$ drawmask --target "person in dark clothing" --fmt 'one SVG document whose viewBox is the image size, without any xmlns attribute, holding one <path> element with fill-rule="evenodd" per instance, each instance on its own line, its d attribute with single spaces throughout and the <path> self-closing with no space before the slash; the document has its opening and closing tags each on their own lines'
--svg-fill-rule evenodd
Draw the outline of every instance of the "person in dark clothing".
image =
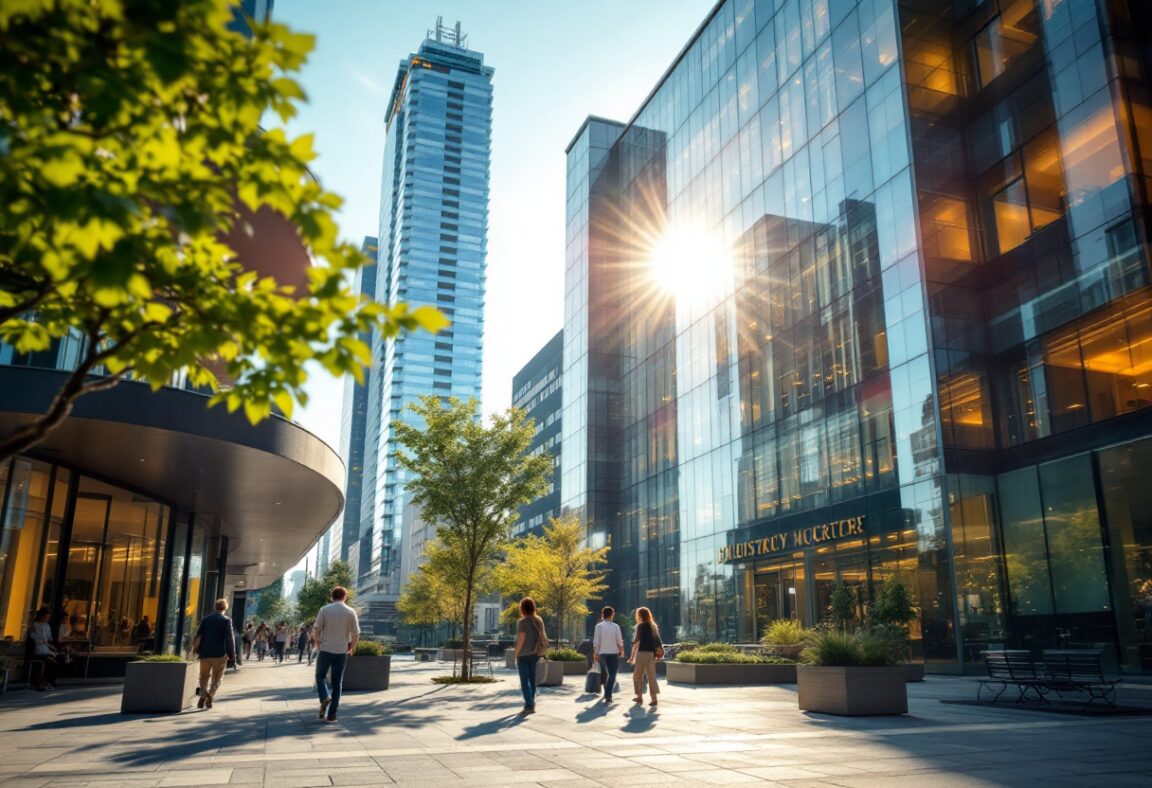
<svg viewBox="0 0 1152 788">
<path fill-rule="evenodd" d="M 305 654 L 309 649 L 310 634 L 306 625 L 301 625 L 297 637 L 298 663 L 301 663 Z"/>
<path fill-rule="evenodd" d="M 645 678 L 646 675 L 650 695 L 650 706 L 657 707 L 657 695 L 659 691 L 655 673 L 655 662 L 663 657 L 664 652 L 658 628 L 649 608 L 641 607 L 636 610 L 636 624 L 631 655 L 631 661 L 634 666 L 634 688 L 635 692 L 634 703 L 642 704 Z"/>
<path fill-rule="evenodd" d="M 193 651 L 199 655 L 200 665 L 200 694 L 198 708 L 211 708 L 228 661 L 235 659 L 235 639 L 231 620 L 224 614 L 228 607 L 227 599 L 218 599 L 215 604 L 215 612 L 203 619 L 193 641 Z"/>
</svg>

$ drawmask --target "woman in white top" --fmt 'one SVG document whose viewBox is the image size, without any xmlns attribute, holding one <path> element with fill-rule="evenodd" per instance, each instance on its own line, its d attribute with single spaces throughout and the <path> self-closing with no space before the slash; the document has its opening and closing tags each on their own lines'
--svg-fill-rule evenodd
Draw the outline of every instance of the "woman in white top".
<svg viewBox="0 0 1152 788">
<path fill-rule="evenodd" d="M 48 621 L 49 613 L 46 607 L 37 612 L 29 632 L 29 636 L 32 640 L 34 645 L 34 661 L 39 662 L 43 665 L 36 690 L 43 691 L 47 688 L 56 689 L 55 683 L 57 670 L 56 649 L 52 643 L 53 638 L 51 628 Z"/>
<path fill-rule="evenodd" d="M 624 654 L 624 643 L 621 629 L 613 620 L 615 609 L 606 605 L 602 610 L 602 620 L 595 626 L 593 638 L 593 652 L 600 663 L 602 685 L 604 689 L 604 703 L 611 703 L 620 660 Z"/>
</svg>

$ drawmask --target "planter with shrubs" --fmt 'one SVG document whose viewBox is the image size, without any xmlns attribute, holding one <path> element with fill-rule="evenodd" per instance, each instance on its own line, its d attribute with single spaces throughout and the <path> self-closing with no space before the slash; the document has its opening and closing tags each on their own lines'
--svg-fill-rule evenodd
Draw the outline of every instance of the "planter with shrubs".
<svg viewBox="0 0 1152 788">
<path fill-rule="evenodd" d="M 126 664 L 120 713 L 177 713 L 195 704 L 198 684 L 197 663 L 187 661 L 177 655 L 150 655 Z"/>
<path fill-rule="evenodd" d="M 755 655 L 745 654 L 728 644 L 716 643 L 678 651 L 675 659 L 667 663 L 667 677 L 669 682 L 698 685 L 758 685 L 796 683 L 796 665 L 793 660 L 773 655 Z"/>
<path fill-rule="evenodd" d="M 546 658 L 550 661 L 561 664 L 564 675 L 582 675 L 588 671 L 589 667 L 586 657 L 573 649 L 564 648 L 547 651 Z"/>
<path fill-rule="evenodd" d="M 794 619 L 779 619 L 770 622 L 764 629 L 760 644 L 765 646 L 771 654 L 794 661 L 798 661 L 804 648 L 804 640 L 811 632 Z"/>
<path fill-rule="evenodd" d="M 369 640 L 359 640 L 352 655 L 348 661 L 343 680 L 343 689 L 351 691 L 380 691 L 389 689 L 391 649 L 383 644 Z"/>
<path fill-rule="evenodd" d="M 802 657 L 803 663 L 797 666 L 798 705 L 801 710 L 847 716 L 884 715 L 906 714 L 908 709 L 904 665 L 898 664 L 893 641 L 883 635 L 867 631 L 850 633 L 831 630 L 815 633 L 809 637 Z"/>
<path fill-rule="evenodd" d="M 880 585 L 869 609 L 869 623 L 874 631 L 889 639 L 896 645 L 898 662 L 902 663 L 906 681 L 915 682 L 924 680 L 924 662 L 912 662 L 910 632 L 911 625 L 918 617 L 918 611 L 912 599 L 911 589 L 898 575 L 885 581 Z"/>
</svg>

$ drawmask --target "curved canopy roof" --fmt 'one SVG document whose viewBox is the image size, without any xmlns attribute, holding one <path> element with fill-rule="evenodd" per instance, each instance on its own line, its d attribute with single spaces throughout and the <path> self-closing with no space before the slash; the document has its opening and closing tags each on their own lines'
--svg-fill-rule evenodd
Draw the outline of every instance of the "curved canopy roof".
<svg viewBox="0 0 1152 788">
<path fill-rule="evenodd" d="M 206 408 L 206 396 L 170 387 L 153 393 L 147 385 L 125 382 L 110 390 L 89 395 L 78 400 L 71 416 L 29 455 L 48 461 L 58 462 L 161 499 L 184 511 L 219 519 L 222 534 L 229 537 L 227 583 L 259 588 L 282 576 L 337 517 L 343 505 L 344 465 L 335 451 L 316 436 L 288 420 L 273 416 L 253 428 L 241 414 L 228 414 L 223 407 Z M 46 409 L 67 374 L 56 370 L 0 366 L 0 429 L 6 431 Z"/>
</svg>

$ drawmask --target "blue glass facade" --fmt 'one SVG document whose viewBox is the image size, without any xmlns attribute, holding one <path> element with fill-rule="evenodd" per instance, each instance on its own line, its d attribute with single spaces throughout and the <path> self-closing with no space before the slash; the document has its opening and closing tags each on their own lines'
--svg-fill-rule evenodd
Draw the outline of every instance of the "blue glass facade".
<svg viewBox="0 0 1152 788">
<path fill-rule="evenodd" d="M 541 535 L 544 525 L 561 513 L 560 468 L 562 460 L 562 429 L 563 331 L 560 331 L 513 377 L 512 405 L 525 411 L 535 424 L 535 434 L 529 447 L 529 454 L 548 453 L 553 459 L 552 475 L 547 493 L 521 507 L 518 521 L 514 528 L 514 536 Z"/>
<path fill-rule="evenodd" d="M 424 394 L 480 398 L 488 205 L 493 70 L 483 64 L 483 55 L 457 45 L 458 39 L 441 39 L 438 32 L 401 64 L 386 114 L 387 134 L 382 179 L 378 269 L 375 298 L 386 303 L 435 304 L 453 323 L 439 334 L 411 333 L 394 340 L 373 339 L 373 354 L 380 371 L 369 394 L 364 493 L 360 519 L 359 588 L 366 601 L 378 603 L 371 618 L 387 618 L 400 588 L 404 475 L 396 464 L 392 424 L 411 417 L 408 406 Z"/>
<path fill-rule="evenodd" d="M 1152 498 L 1122 486 L 1148 458 L 1152 419 L 1143 344 L 1152 340 L 1146 211 L 1151 133 L 1148 12 L 1137 4 L 1016 0 L 952 3 L 881 0 L 731 0 L 720 2 L 628 125 L 590 117 L 569 147 L 562 497 L 566 508 L 585 517 L 591 544 L 612 544 L 609 601 L 625 609 L 646 604 L 676 637 L 750 641 L 774 618 L 823 621 L 835 585 L 848 584 L 863 611 L 877 583 L 897 574 L 914 587 L 921 612 L 913 628 L 915 655 L 936 670 L 962 670 L 990 643 L 1032 648 L 1092 644 L 1124 671 L 1152 671 Z M 707 235 L 714 248 L 692 259 L 693 293 L 658 286 L 652 268 L 663 241 L 688 229 Z"/>
</svg>

